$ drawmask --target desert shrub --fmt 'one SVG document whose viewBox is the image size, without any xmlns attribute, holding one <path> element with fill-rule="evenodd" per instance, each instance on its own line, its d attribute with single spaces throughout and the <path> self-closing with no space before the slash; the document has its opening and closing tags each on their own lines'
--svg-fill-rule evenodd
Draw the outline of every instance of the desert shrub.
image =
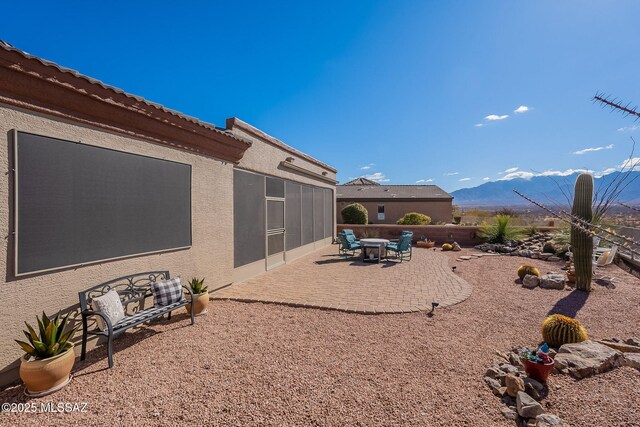
<svg viewBox="0 0 640 427">
<path fill-rule="evenodd" d="M 454 216 L 453 219 L 454 224 L 460 224 L 462 217 L 460 216 Z"/>
<path fill-rule="evenodd" d="M 535 225 L 531 225 L 531 226 L 524 227 L 522 230 L 522 233 L 527 236 L 530 237 L 536 234 L 538 231 L 537 227 Z"/>
<path fill-rule="evenodd" d="M 490 243 L 503 243 L 509 240 L 514 240 L 520 238 L 522 235 L 512 224 L 510 216 L 497 215 L 494 219 L 492 223 L 484 224 L 479 231 L 480 236 L 486 239 Z"/>
<path fill-rule="evenodd" d="M 518 216 L 517 212 L 515 210 L 508 208 L 503 208 L 497 211 L 496 210 L 496 215 L 507 216 L 514 218 Z"/>
<path fill-rule="evenodd" d="M 454 248 L 453 247 L 452 245 L 448 243 L 444 243 L 442 246 L 442 251 L 450 251 Z"/>
<path fill-rule="evenodd" d="M 431 218 L 427 215 L 415 212 L 411 212 L 406 214 L 401 218 L 397 221 L 397 224 L 402 225 L 427 225 L 431 223 Z"/>
<path fill-rule="evenodd" d="M 368 212 L 366 208 L 362 205 L 358 203 L 354 203 L 344 207 L 341 212 L 342 218 L 344 224 L 368 224 Z"/>
<path fill-rule="evenodd" d="M 518 268 L 517 272 L 518 276 L 521 280 L 527 275 L 533 275 L 538 277 L 542 276 L 539 270 L 535 267 L 527 265 L 523 265 Z"/>
<path fill-rule="evenodd" d="M 558 314 L 553 314 L 545 319 L 542 324 L 542 332 L 543 340 L 552 347 L 556 347 L 557 348 L 567 343 L 576 343 L 584 341 L 588 339 L 588 335 L 586 329 L 582 326 L 580 322 L 570 317 Z"/>
</svg>

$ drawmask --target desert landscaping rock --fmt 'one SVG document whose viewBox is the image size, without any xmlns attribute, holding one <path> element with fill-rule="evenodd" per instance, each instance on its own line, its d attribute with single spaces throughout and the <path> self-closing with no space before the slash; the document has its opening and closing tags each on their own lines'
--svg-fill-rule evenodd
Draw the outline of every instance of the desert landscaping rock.
<svg viewBox="0 0 640 427">
<path fill-rule="evenodd" d="M 525 391 L 525 385 L 523 379 L 517 376 L 510 374 L 508 374 L 505 379 L 506 391 L 509 396 L 516 397 L 518 392 Z"/>
<path fill-rule="evenodd" d="M 546 274 L 541 276 L 540 281 L 540 287 L 546 289 L 555 289 L 560 290 L 564 289 L 564 276 L 559 274 Z"/>
<path fill-rule="evenodd" d="M 538 401 L 541 399 L 540 393 L 529 383 L 527 383 L 524 390 L 527 394 L 533 398 Z"/>
<path fill-rule="evenodd" d="M 624 353 L 623 358 L 624 356 L 624 362 L 625 366 L 626 366 L 640 370 L 640 353 Z"/>
<path fill-rule="evenodd" d="M 566 371 L 574 377 L 579 379 L 591 376 L 595 374 L 606 372 L 610 370 L 624 365 L 624 359 L 622 353 L 616 350 L 592 340 L 589 340 L 579 343 L 566 344 L 561 346 L 555 359 L 555 364 L 557 369 L 562 372 Z"/>
<path fill-rule="evenodd" d="M 502 415 L 508 420 L 515 420 L 517 415 L 517 412 L 513 409 L 512 408 L 507 406 L 502 406 L 501 411 Z"/>
<path fill-rule="evenodd" d="M 626 343 L 607 340 L 595 340 L 599 343 L 605 345 L 609 347 L 625 353 L 640 353 L 640 347 L 635 345 L 626 344 Z"/>
<path fill-rule="evenodd" d="M 517 375 L 519 371 L 518 368 L 510 364 L 506 363 L 505 363 L 501 365 L 500 366 L 500 370 L 508 374 Z"/>
<path fill-rule="evenodd" d="M 517 393 L 517 397 L 516 401 L 517 405 L 517 412 L 521 417 L 528 418 L 535 418 L 539 415 L 544 413 L 543 407 L 534 399 L 524 392 L 522 391 Z"/>
<path fill-rule="evenodd" d="M 558 416 L 550 414 L 541 414 L 536 417 L 536 422 L 535 427 L 559 427 L 563 426 L 562 420 Z"/>
<path fill-rule="evenodd" d="M 522 284 L 523 287 L 528 289 L 532 289 L 536 287 L 540 284 L 540 279 L 538 276 L 532 275 L 527 274 L 523 279 Z"/>
</svg>

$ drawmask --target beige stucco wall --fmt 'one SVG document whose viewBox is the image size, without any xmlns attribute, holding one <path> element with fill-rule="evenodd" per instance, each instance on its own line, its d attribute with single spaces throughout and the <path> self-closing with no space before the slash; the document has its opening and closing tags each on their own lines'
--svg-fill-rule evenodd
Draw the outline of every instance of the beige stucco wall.
<svg viewBox="0 0 640 427">
<path fill-rule="evenodd" d="M 357 201 L 367 209 L 368 213 L 369 222 L 375 224 L 395 224 L 398 219 L 410 212 L 416 212 L 425 214 L 432 218 L 432 225 L 439 222 L 450 223 L 452 220 L 452 200 L 438 201 L 427 201 L 421 202 L 383 200 L 379 201 Z M 385 205 L 385 220 L 378 220 L 377 214 L 378 210 L 378 205 Z M 340 211 L 351 202 L 338 201 L 337 204 L 338 220 L 341 221 Z"/>
<path fill-rule="evenodd" d="M 9 204 L 12 178 L 11 174 L 2 173 L 0 188 L 0 199 L 6 202 L 0 204 L 0 233 L 6 238 L 0 248 L 0 376 L 0 385 L 16 378 L 16 362 L 22 352 L 13 340 L 22 337 L 23 321 L 35 322 L 35 315 L 43 310 L 49 314 L 61 310 L 76 309 L 78 302 L 78 291 L 114 278 L 137 272 L 168 269 L 172 276 L 180 275 L 186 279 L 195 276 L 206 277 L 210 289 L 228 284 L 232 280 L 233 259 L 229 252 L 229 242 L 233 242 L 233 165 L 189 152 L 60 121 L 0 104 L 0 159 L 3 171 L 10 171 L 11 163 L 9 148 L 12 129 L 53 137 L 159 158 L 192 164 L 192 248 L 183 250 L 135 257 L 16 279 L 11 276 L 9 265 L 13 263 L 11 231 L 9 227 L 9 220 L 12 210 Z"/>
</svg>

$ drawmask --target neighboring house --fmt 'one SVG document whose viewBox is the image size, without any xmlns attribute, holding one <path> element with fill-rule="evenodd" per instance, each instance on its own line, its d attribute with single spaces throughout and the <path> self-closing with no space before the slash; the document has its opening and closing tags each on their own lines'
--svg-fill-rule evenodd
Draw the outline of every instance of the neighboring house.
<svg viewBox="0 0 640 427">
<path fill-rule="evenodd" d="M 174 276 L 206 278 L 210 291 L 278 266 L 331 243 L 335 232 L 335 169 L 287 145 L 277 139 L 236 118 L 227 119 L 225 127 L 219 127 L 169 109 L 27 53 L 0 41 L 0 156 L 5 173 L 0 188 L 0 197 L 5 201 L 0 210 L 0 227 L 5 238 L 0 246 L 0 325 L 0 386 L 17 378 L 17 360 L 23 353 L 13 339 L 21 338 L 24 321 L 33 322 L 36 314 L 75 311 L 78 306 L 78 292 L 111 279 L 140 272 L 167 270 Z"/>
<path fill-rule="evenodd" d="M 362 204 L 368 211 L 369 222 L 373 224 L 393 224 L 405 214 L 411 212 L 416 212 L 425 214 L 432 218 L 432 224 L 440 222 L 448 223 L 452 222 L 452 205 L 453 197 L 436 185 L 383 185 L 365 178 L 358 178 L 336 187 L 336 197 L 338 221 L 342 220 L 340 213 L 343 208 L 349 204 L 356 202 Z"/>
</svg>

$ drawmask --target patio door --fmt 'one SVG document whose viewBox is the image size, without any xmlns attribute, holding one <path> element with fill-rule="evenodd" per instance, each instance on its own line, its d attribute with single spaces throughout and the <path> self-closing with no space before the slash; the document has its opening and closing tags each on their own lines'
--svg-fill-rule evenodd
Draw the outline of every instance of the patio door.
<svg viewBox="0 0 640 427">
<path fill-rule="evenodd" d="M 285 256 L 284 252 L 285 246 L 285 202 L 284 198 L 278 198 L 268 197 L 266 205 L 266 220 L 267 224 L 266 231 L 266 266 L 267 270 L 272 269 L 285 263 Z"/>
</svg>

